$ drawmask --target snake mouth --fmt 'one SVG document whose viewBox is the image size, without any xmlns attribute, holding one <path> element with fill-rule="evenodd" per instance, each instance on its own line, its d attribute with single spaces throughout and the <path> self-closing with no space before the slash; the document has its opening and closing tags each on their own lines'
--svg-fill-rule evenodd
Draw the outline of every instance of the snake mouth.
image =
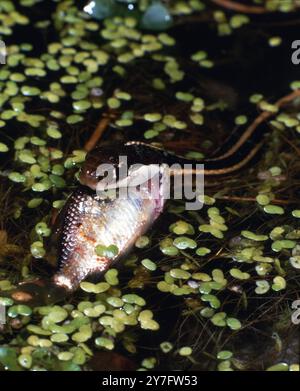
<svg viewBox="0 0 300 391">
<path fill-rule="evenodd" d="M 134 193 L 139 193 L 139 196 L 143 198 L 159 200 L 164 197 L 168 174 L 167 173 L 168 165 L 151 164 L 149 165 L 135 164 L 130 166 L 126 175 L 117 175 L 115 168 L 110 177 L 101 178 L 96 185 L 96 190 L 97 194 L 101 199 L 104 196 L 108 196 L 113 198 L 122 197 Z"/>
</svg>

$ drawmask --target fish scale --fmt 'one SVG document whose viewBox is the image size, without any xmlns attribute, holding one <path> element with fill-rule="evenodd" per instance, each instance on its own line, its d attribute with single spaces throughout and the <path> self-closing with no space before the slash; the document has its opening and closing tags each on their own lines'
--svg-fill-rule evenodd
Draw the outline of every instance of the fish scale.
<svg viewBox="0 0 300 391">
<path fill-rule="evenodd" d="M 158 216 L 157 209 L 157 199 L 151 198 L 148 184 L 139 188 L 133 188 L 125 199 L 119 198 L 102 200 L 97 193 L 84 186 L 74 191 L 65 205 L 63 213 L 65 217 L 62 229 L 59 262 L 60 267 L 53 279 L 56 285 L 61 286 L 70 291 L 74 290 L 84 278 L 92 274 L 103 272 L 114 262 L 130 250 L 136 241 L 148 228 Z M 102 257 L 97 255 L 96 250 L 97 245 L 105 246 L 116 245 L 119 251 L 117 255 L 111 258 Z M 158 188 L 155 194 L 160 194 Z M 164 202 L 159 201 L 162 206 Z"/>
</svg>

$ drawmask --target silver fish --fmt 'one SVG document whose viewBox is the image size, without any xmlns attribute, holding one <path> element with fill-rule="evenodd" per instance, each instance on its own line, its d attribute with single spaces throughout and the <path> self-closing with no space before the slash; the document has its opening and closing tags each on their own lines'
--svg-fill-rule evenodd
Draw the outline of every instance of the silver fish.
<svg viewBox="0 0 300 391">
<path fill-rule="evenodd" d="M 75 290 L 83 279 L 92 274 L 103 272 L 130 250 L 138 238 L 145 233 L 162 212 L 165 202 L 164 192 L 168 185 L 169 177 L 162 166 L 157 174 L 160 177 L 154 177 L 139 186 L 130 188 L 127 198 L 112 198 L 103 199 L 93 190 L 85 186 L 81 186 L 72 193 L 65 207 L 60 246 L 60 268 L 54 277 L 55 284 L 71 291 Z M 118 249 L 118 253 L 112 259 L 97 255 L 95 248 L 99 245 L 106 246 L 115 245 Z"/>
</svg>

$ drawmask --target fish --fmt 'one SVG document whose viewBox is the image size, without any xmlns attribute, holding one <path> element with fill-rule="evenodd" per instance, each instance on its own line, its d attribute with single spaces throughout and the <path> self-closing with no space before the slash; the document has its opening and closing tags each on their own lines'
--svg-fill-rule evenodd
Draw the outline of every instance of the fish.
<svg viewBox="0 0 300 391">
<path fill-rule="evenodd" d="M 133 156 L 132 147 L 131 152 L 121 147 L 109 147 L 93 150 L 87 157 L 79 177 L 80 184 L 70 196 L 62 212 L 63 220 L 59 242 L 59 269 L 53 278 L 54 284 L 64 288 L 69 292 L 76 290 L 82 280 L 91 275 L 103 273 L 114 263 L 127 254 L 132 248 L 137 239 L 148 230 L 162 213 L 166 200 L 165 193 L 169 185 L 169 175 L 166 165 L 160 165 L 151 177 L 145 176 L 144 182 L 128 187 L 125 198 L 117 195 L 112 197 L 98 191 L 96 186 L 99 181 L 96 174 L 96 169 L 102 164 L 110 164 L 116 168 L 119 164 L 119 156 L 125 156 L 130 159 L 129 167 L 133 166 L 130 161 L 138 162 L 142 160 L 137 156 Z M 110 257 L 98 255 L 96 251 L 97 246 L 108 248 L 113 245 L 117 248 L 117 253 Z M 131 170 L 123 181 L 124 187 L 128 185 L 130 180 L 137 178 L 137 170 Z M 144 164 L 147 158 L 143 155 L 143 163 L 140 168 L 154 166 L 155 160 L 148 161 L 148 165 Z"/>
<path fill-rule="evenodd" d="M 170 184 L 170 175 L 167 164 L 163 163 L 165 155 L 156 149 L 128 143 L 130 144 L 109 145 L 96 148 L 88 153 L 79 175 L 79 184 L 68 198 L 57 219 L 59 223 L 55 234 L 58 250 L 58 267 L 51 279 L 38 278 L 34 280 L 21 282 L 16 289 L 11 292 L 7 292 L 8 297 L 12 297 L 17 302 L 31 305 L 52 304 L 61 300 L 67 295 L 77 290 L 82 280 L 93 275 L 100 275 L 110 268 L 113 264 L 129 253 L 138 238 L 144 234 L 154 223 L 162 213 L 167 199 L 167 194 Z M 128 189 L 124 196 L 118 196 L 99 190 L 96 186 L 101 182 L 96 169 L 103 164 L 108 164 L 115 169 L 120 168 L 120 156 L 127 157 L 129 170 L 124 179 L 118 178 L 118 189 L 123 186 Z M 118 250 L 112 255 L 107 256 L 98 255 L 96 250 L 99 245 L 105 248 L 112 246 Z M 156 168 L 148 175 L 143 171 L 145 167 Z M 139 176 L 143 179 L 137 184 L 132 184 Z"/>
<path fill-rule="evenodd" d="M 104 272 L 115 262 L 129 252 L 138 238 L 146 232 L 162 212 L 165 200 L 161 198 L 156 198 L 149 194 L 147 188 L 132 190 L 127 199 L 101 199 L 97 193 L 80 185 L 70 196 L 66 210 L 60 243 L 59 271 L 54 275 L 53 280 L 56 285 L 64 287 L 68 291 L 74 291 L 82 280 L 91 275 Z M 96 252 L 97 245 L 107 248 L 112 245 L 117 247 L 117 254 L 111 257 L 99 256 Z"/>
</svg>

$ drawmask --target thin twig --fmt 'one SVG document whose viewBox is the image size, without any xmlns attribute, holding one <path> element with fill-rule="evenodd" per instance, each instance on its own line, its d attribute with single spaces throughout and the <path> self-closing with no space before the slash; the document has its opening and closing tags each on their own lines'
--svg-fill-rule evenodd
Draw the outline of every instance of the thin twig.
<svg viewBox="0 0 300 391">
<path fill-rule="evenodd" d="M 276 102 L 275 105 L 280 108 L 281 107 L 286 104 L 289 103 L 295 99 L 295 98 L 300 97 L 300 89 L 296 89 L 296 90 L 289 94 L 285 96 Z"/>
<path fill-rule="evenodd" d="M 205 23 L 214 21 L 213 14 L 212 12 L 208 11 L 204 12 L 206 13 L 198 13 L 190 15 L 179 16 L 175 19 L 174 24 L 174 26 L 187 25 L 187 24 L 198 23 Z"/>
<path fill-rule="evenodd" d="M 86 143 L 84 147 L 84 150 L 88 152 L 92 150 L 98 143 L 103 134 L 109 125 L 111 120 L 110 116 L 103 116 L 99 122 L 96 128 L 89 139 Z"/>
<path fill-rule="evenodd" d="M 252 135 L 256 128 L 264 122 L 275 115 L 278 112 L 264 111 L 259 114 L 246 130 L 242 136 L 240 140 L 240 142 L 244 142 L 248 139 L 250 135 Z M 295 98 L 300 97 L 300 89 L 298 89 L 278 100 L 275 104 L 275 106 L 279 109 L 283 106 L 293 101 Z"/>
<path fill-rule="evenodd" d="M 278 109 L 294 100 L 295 98 L 300 97 L 300 90 L 298 89 L 278 100 L 275 104 L 278 108 Z M 254 121 L 249 127 L 249 129 L 255 128 L 263 122 L 270 118 L 276 114 L 278 113 L 275 113 L 267 111 L 263 111 Z"/>
<path fill-rule="evenodd" d="M 251 197 L 247 197 L 229 196 L 218 196 L 217 199 L 229 201 L 246 202 L 257 202 L 256 198 Z M 291 201 L 278 199 L 273 199 L 272 202 L 272 204 L 279 205 L 289 205 L 293 203 L 295 203 Z"/>
<path fill-rule="evenodd" d="M 257 6 L 249 6 L 245 4 L 237 3 L 236 1 L 228 0 L 211 0 L 211 2 L 212 2 L 227 9 L 239 12 L 251 14 L 262 14 L 272 12 L 263 7 Z"/>
</svg>

